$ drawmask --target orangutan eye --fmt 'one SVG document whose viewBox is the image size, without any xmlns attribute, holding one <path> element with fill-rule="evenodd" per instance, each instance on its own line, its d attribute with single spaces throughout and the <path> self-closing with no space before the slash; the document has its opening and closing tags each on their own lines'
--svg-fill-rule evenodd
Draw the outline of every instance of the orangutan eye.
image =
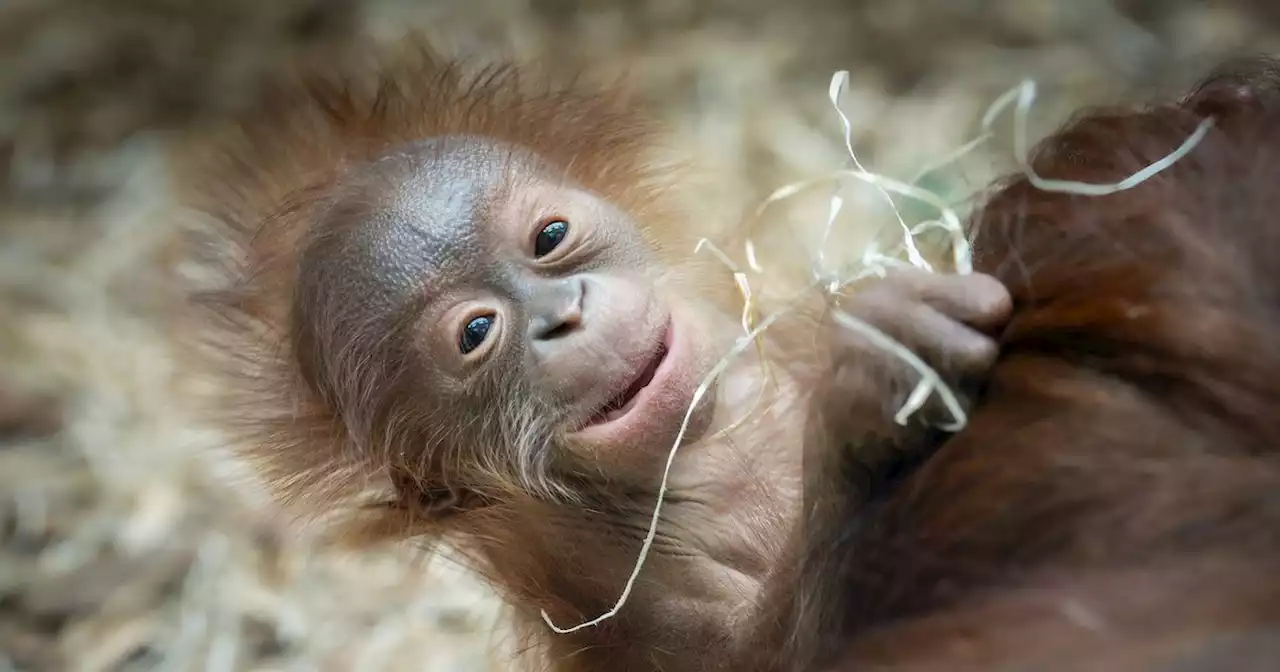
<svg viewBox="0 0 1280 672">
<path fill-rule="evenodd" d="M 534 251 L 535 257 L 540 258 L 552 252 L 566 238 L 568 231 L 568 222 L 561 219 L 548 222 L 540 231 L 535 240 Z"/>
<path fill-rule="evenodd" d="M 460 350 L 464 355 L 470 353 L 482 345 L 493 325 L 494 316 L 488 315 L 474 317 L 467 323 L 462 332 L 459 343 Z"/>
</svg>

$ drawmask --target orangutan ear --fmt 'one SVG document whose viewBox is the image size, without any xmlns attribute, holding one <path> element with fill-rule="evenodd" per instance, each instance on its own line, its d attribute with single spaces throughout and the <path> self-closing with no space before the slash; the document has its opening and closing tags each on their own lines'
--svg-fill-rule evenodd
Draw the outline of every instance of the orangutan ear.
<svg viewBox="0 0 1280 672">
<path fill-rule="evenodd" d="M 390 477 L 396 496 L 395 502 L 396 507 L 409 511 L 417 517 L 433 520 L 442 520 L 462 512 L 476 508 L 482 505 L 480 498 L 469 490 L 440 483 L 433 483 L 414 475 L 402 468 L 390 468 Z"/>
</svg>

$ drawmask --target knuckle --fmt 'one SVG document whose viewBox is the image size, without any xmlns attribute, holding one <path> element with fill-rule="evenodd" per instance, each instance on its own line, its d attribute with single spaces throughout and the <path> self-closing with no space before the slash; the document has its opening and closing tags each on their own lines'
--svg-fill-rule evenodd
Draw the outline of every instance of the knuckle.
<svg viewBox="0 0 1280 672">
<path fill-rule="evenodd" d="M 994 339 L 982 337 L 976 337 L 965 347 L 963 360 L 964 366 L 969 372 L 980 372 L 990 368 L 995 362 L 999 354 L 999 347 Z"/>
<path fill-rule="evenodd" d="M 992 276 L 984 275 L 975 275 L 970 294 L 970 300 L 977 313 L 990 318 L 1000 318 L 1009 314 L 1012 309 L 1012 296 L 1006 287 Z"/>
</svg>

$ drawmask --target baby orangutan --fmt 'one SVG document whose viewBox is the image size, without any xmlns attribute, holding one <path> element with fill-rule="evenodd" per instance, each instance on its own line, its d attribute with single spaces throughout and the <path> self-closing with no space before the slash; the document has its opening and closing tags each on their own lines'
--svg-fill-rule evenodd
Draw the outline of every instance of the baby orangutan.
<svg viewBox="0 0 1280 672">
<path fill-rule="evenodd" d="M 562 635 L 546 629 L 539 612 L 568 627 L 610 610 L 627 581 L 649 527 L 665 463 L 700 383 L 742 334 L 739 302 L 727 273 L 694 257 L 695 242 L 717 232 L 678 189 L 679 173 L 657 159 L 660 134 L 622 93 L 541 86 L 506 68 L 472 74 L 416 51 L 412 58 L 348 76 L 313 74 L 275 95 L 279 117 L 247 119 L 191 181 L 226 254 L 228 285 L 202 298 L 202 331 L 226 373 L 232 412 L 245 431 L 246 454 L 285 501 L 322 518 L 341 512 L 351 538 L 448 538 L 497 586 L 557 670 L 699 670 L 715 666 L 740 644 L 749 612 L 797 520 L 804 443 L 887 443 L 909 452 L 922 427 L 899 428 L 890 417 L 916 382 L 914 373 L 830 320 L 818 295 L 808 313 L 779 325 L 764 344 L 764 355 L 777 354 L 767 381 L 754 354 L 742 358 L 695 407 L 674 466 L 651 554 L 625 609 L 597 626 Z M 907 344 L 955 383 L 980 380 L 996 354 L 989 332 L 1001 325 L 1010 304 L 1006 290 L 990 277 L 897 272 L 850 293 L 840 307 Z"/>
</svg>

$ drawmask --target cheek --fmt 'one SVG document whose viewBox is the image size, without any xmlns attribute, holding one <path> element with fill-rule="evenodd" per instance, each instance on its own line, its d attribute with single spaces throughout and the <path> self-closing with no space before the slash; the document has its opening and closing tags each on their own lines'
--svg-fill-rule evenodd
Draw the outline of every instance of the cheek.
<svg viewBox="0 0 1280 672">
<path fill-rule="evenodd" d="M 588 326 L 607 344 L 617 344 L 623 353 L 651 335 L 649 331 L 662 320 L 665 310 L 663 297 L 652 290 L 647 278 L 640 272 L 617 271 L 609 273 L 590 273 L 582 276 L 586 281 L 586 295 L 584 302 L 588 319 L 593 323 Z"/>
<path fill-rule="evenodd" d="M 582 268 L 592 268 L 615 275 L 651 279 L 656 276 L 659 269 L 658 259 L 647 245 L 627 232 L 615 232 L 601 235 L 591 247 L 595 248 L 592 260 Z"/>
</svg>

